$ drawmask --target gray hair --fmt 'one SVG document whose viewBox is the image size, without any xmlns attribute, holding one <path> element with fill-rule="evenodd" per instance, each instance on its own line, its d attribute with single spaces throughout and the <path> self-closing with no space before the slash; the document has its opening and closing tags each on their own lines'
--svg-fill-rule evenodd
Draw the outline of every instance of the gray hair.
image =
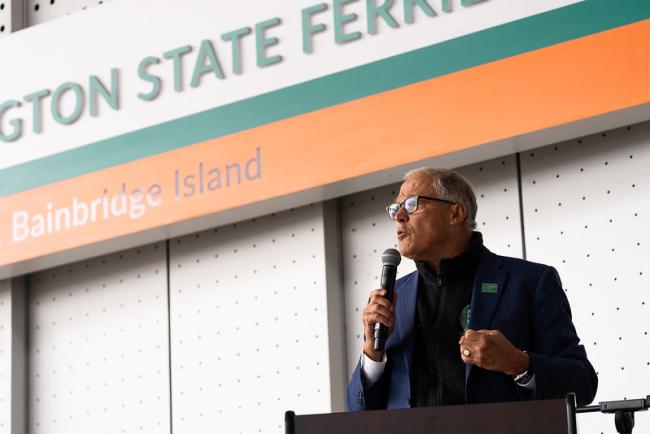
<svg viewBox="0 0 650 434">
<path fill-rule="evenodd" d="M 478 208 L 475 195 L 468 181 L 461 175 L 453 170 L 432 168 L 428 167 L 422 167 L 408 171 L 402 179 L 406 180 L 412 176 L 417 175 L 424 175 L 430 178 L 434 189 L 440 198 L 451 202 L 460 203 L 465 207 L 467 214 L 464 224 L 468 229 L 472 230 L 476 228 L 476 216 Z"/>
</svg>

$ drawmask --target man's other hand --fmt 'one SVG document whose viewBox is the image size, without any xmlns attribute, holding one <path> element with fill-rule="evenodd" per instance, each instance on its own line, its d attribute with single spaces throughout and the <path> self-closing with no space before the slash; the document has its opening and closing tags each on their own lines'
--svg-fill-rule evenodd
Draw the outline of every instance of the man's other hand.
<svg viewBox="0 0 650 434">
<path fill-rule="evenodd" d="M 466 331 L 459 341 L 459 349 L 461 357 L 464 363 L 475 365 L 481 368 L 492 371 L 500 372 L 514 377 L 528 368 L 530 362 L 528 354 L 514 347 L 508 339 L 499 330 L 480 330 L 476 331 L 471 329 Z"/>
</svg>

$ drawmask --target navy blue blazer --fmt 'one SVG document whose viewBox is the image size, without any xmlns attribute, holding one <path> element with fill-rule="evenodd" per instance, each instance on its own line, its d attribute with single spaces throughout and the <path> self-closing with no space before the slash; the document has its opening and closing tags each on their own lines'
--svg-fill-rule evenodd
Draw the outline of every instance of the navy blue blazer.
<svg viewBox="0 0 650 434">
<path fill-rule="evenodd" d="M 556 270 L 552 267 L 519 259 L 499 256 L 483 247 L 473 285 L 470 325 L 471 329 L 497 329 L 516 347 L 529 353 L 535 376 L 535 389 L 529 390 L 518 386 L 510 376 L 466 364 L 465 387 L 466 403 L 480 403 L 540 399 L 564 398 L 569 391 L 576 393 L 578 405 L 585 405 L 593 401 L 597 388 L 597 376 L 576 333 L 569 305 Z M 352 411 L 410 407 L 410 378 L 415 340 L 414 326 L 418 283 L 417 270 L 395 282 L 398 295 L 394 330 L 386 343 L 387 364 L 381 379 L 370 387 L 366 387 L 358 363 L 348 385 L 348 409 Z"/>
</svg>

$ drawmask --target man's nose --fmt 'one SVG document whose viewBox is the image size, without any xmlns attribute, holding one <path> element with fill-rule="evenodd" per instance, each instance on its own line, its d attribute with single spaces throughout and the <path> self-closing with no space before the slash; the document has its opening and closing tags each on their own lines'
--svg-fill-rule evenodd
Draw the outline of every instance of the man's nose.
<svg viewBox="0 0 650 434">
<path fill-rule="evenodd" d="M 401 206 L 398 211 L 395 217 L 395 220 L 399 222 L 403 222 L 408 221 L 408 214 L 406 211 L 404 206 Z"/>
</svg>

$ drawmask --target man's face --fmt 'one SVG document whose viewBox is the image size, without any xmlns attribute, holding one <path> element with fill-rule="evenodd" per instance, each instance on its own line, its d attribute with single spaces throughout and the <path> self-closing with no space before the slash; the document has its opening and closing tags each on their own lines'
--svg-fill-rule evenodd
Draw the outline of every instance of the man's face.
<svg viewBox="0 0 650 434">
<path fill-rule="evenodd" d="M 449 204 L 441 202 L 421 199 L 415 212 L 408 214 L 402 206 L 396 216 L 396 227 L 399 250 L 402 255 L 413 260 L 426 261 L 430 260 L 438 249 L 449 237 L 450 219 L 452 212 Z M 430 178 L 423 174 L 417 174 L 408 178 L 401 186 L 396 202 L 400 203 L 410 196 L 416 195 L 427 196 L 435 198 L 439 197 L 433 186 Z"/>
</svg>

